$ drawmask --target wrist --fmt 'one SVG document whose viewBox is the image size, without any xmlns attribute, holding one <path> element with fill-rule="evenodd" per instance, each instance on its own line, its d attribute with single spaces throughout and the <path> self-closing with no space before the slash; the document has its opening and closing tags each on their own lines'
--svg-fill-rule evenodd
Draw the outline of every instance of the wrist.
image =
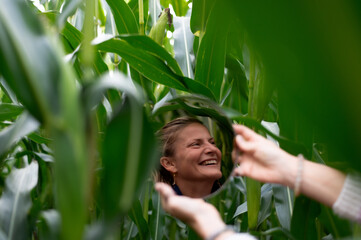
<svg viewBox="0 0 361 240">
<path fill-rule="evenodd" d="M 281 175 L 282 177 L 280 183 L 280 184 L 285 185 L 293 189 L 294 188 L 297 177 L 298 171 L 298 158 L 292 155 L 287 153 L 287 154 L 283 162 L 283 166 L 280 168 L 282 171 Z"/>
<path fill-rule="evenodd" d="M 213 230 L 213 233 L 210 233 L 209 236 L 206 237 L 205 240 L 220 240 L 224 239 L 228 236 L 233 235 L 235 233 L 233 229 L 233 227 L 225 225 L 223 227 L 217 230 Z"/>
<path fill-rule="evenodd" d="M 195 221 L 195 226 L 192 228 L 197 231 L 198 235 L 203 239 L 208 239 L 213 235 L 219 232 L 219 233 L 226 228 L 226 224 L 222 221 L 220 217 L 217 212 L 217 216 L 210 216 L 200 215 L 196 216 Z M 216 239 L 218 238 L 213 238 Z"/>
</svg>

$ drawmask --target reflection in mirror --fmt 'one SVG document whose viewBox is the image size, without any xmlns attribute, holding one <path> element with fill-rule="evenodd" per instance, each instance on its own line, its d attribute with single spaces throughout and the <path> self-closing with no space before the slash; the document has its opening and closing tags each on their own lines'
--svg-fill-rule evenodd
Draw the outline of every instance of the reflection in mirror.
<svg viewBox="0 0 361 240">
<path fill-rule="evenodd" d="M 227 180 L 231 173 L 233 168 L 233 163 L 231 159 L 231 154 L 233 142 L 233 130 L 230 122 L 224 115 L 220 109 L 207 99 L 192 96 L 175 99 L 170 103 L 173 107 L 171 113 L 167 112 L 169 118 L 170 113 L 172 118 L 161 127 L 158 132 L 161 153 L 159 170 L 157 176 L 157 181 L 161 181 L 171 185 L 177 194 L 197 198 L 201 197 L 205 198 L 219 190 Z"/>
</svg>

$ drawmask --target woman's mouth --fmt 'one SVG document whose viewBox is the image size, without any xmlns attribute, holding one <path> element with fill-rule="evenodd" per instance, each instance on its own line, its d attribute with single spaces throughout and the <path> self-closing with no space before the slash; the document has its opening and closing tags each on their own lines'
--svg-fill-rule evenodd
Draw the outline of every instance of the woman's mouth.
<svg viewBox="0 0 361 240">
<path fill-rule="evenodd" d="M 216 165 L 217 163 L 217 161 L 213 159 L 211 160 L 206 160 L 201 162 L 200 165 L 205 166 L 212 165 Z"/>
</svg>

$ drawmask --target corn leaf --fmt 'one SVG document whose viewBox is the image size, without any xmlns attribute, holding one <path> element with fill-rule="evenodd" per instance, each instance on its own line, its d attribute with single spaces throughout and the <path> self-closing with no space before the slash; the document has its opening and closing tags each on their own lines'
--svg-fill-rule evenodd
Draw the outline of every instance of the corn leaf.
<svg viewBox="0 0 361 240">
<path fill-rule="evenodd" d="M 39 122 L 26 112 L 21 115 L 20 116 L 14 124 L 4 129 L 0 132 L 0 155 L 6 153 L 9 149 L 11 147 L 15 144 L 21 139 L 39 128 Z"/>
<path fill-rule="evenodd" d="M 138 24 L 133 12 L 128 5 L 124 0 L 106 0 L 113 14 L 114 19 L 119 34 L 130 33 L 138 33 Z"/>
<path fill-rule="evenodd" d="M 3 64 L 0 65 L 0 72 L 4 77 L 5 80 L 31 114 L 32 114 L 38 119 L 42 121 L 50 112 L 55 113 L 59 112 L 60 104 L 58 100 L 59 93 L 58 84 L 60 78 L 59 59 L 57 59 L 54 53 L 52 44 L 48 39 L 43 37 L 44 33 L 41 23 L 31 11 L 25 2 L 19 0 L 13 1 L 5 0 L 1 0 L 1 4 L 8 7 L 0 9 L 0 60 Z"/>
<path fill-rule="evenodd" d="M 101 185 L 101 193 L 100 197 L 106 219 L 111 220 L 120 213 L 124 213 L 131 208 L 135 194 L 136 194 L 152 169 L 155 163 L 156 149 L 154 135 L 152 128 L 146 117 L 143 107 L 144 100 L 138 90 L 132 84 L 131 80 L 120 74 L 116 74 L 111 77 L 108 75 L 104 76 L 94 85 L 87 90 L 84 94 L 87 104 L 87 109 L 91 109 L 96 104 L 98 104 L 104 92 L 109 89 L 116 89 L 122 91 L 124 95 L 124 99 L 122 105 L 116 109 L 106 130 L 102 150 L 103 167 Z"/>
<path fill-rule="evenodd" d="M 293 212 L 293 208 L 294 196 L 293 191 L 289 188 L 284 186 L 278 185 L 272 185 L 274 200 L 275 198 L 275 206 L 277 214 L 277 217 L 282 227 L 290 231 L 290 225 L 292 217 Z"/>
<path fill-rule="evenodd" d="M 211 89 L 218 103 L 220 100 L 221 92 L 221 88 L 223 80 L 225 63 L 226 49 L 226 41 L 230 23 L 227 19 L 231 17 L 227 5 L 224 5 L 222 1 L 217 1 L 209 16 L 207 23 L 207 28 L 204 36 L 201 41 L 197 55 L 196 63 L 195 80 L 202 83 L 206 86 Z"/>
<path fill-rule="evenodd" d="M 200 33 L 196 34 L 201 38 L 206 30 L 206 26 L 207 22 L 210 12 L 214 5 L 216 1 L 217 0 L 199 0 L 193 2 L 191 19 L 190 24 L 191 30 L 195 35 L 198 31 Z"/>
<path fill-rule="evenodd" d="M 0 199 L 0 227 L 3 232 L 7 235 L 7 239 L 25 239 L 28 234 L 26 230 L 27 223 L 27 218 L 28 212 L 32 204 L 30 196 L 30 191 L 37 185 L 38 179 L 38 166 L 37 162 L 33 162 L 25 168 L 19 169 L 12 169 L 11 173 L 6 179 L 6 187 Z M 23 231 L 19 231 L 20 228 Z"/>
<path fill-rule="evenodd" d="M 190 17 L 174 17 L 173 20 L 174 27 L 175 29 L 173 33 L 174 43 L 174 50 L 175 58 L 182 70 L 183 74 L 189 78 L 194 78 L 194 72 L 193 67 L 194 55 L 192 55 L 193 49 L 192 47 L 193 45 L 194 36 L 190 30 Z"/>
<path fill-rule="evenodd" d="M 10 120 L 16 117 L 23 112 L 23 107 L 19 105 L 12 104 L 6 103 L 0 103 L 0 121 L 9 120 Z"/>
</svg>

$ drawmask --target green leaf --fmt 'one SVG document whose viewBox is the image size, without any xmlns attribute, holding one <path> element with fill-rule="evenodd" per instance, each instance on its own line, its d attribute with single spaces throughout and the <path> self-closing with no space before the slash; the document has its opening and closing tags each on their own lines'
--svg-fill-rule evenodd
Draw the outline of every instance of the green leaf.
<svg viewBox="0 0 361 240">
<path fill-rule="evenodd" d="M 179 66 L 176 60 L 162 47 L 149 37 L 142 35 L 121 35 L 116 37 L 126 41 L 127 42 L 134 47 L 140 49 L 149 53 L 157 57 L 166 63 L 173 71 L 175 73 L 178 75 L 182 75 L 182 71 Z"/>
<path fill-rule="evenodd" d="M 117 29 L 119 34 L 130 33 L 138 33 L 138 24 L 133 12 L 128 5 L 124 0 L 106 0 L 106 1 L 111 9 Z"/>
<path fill-rule="evenodd" d="M 196 63 L 195 80 L 202 83 L 211 89 L 218 103 L 220 101 L 221 91 L 224 73 L 226 50 L 226 43 L 227 35 L 230 25 L 230 21 L 226 21 L 230 18 L 229 10 L 226 5 L 224 5 L 222 1 L 218 0 L 211 12 L 207 24 L 207 28 L 203 38 L 202 39 L 198 50 Z"/>
<path fill-rule="evenodd" d="M 209 14 L 214 5 L 217 0 L 198 0 L 193 2 L 191 19 L 190 24 L 191 29 L 193 33 L 197 35 L 202 39 L 202 35 L 203 36 L 206 29 L 206 26 Z M 197 34 L 195 33 L 200 32 Z"/>
<path fill-rule="evenodd" d="M 296 199 L 294 211 L 291 223 L 291 232 L 293 236 L 297 239 L 317 239 L 316 218 L 320 213 L 320 207 L 319 203 L 302 196 L 301 196 Z"/>
<path fill-rule="evenodd" d="M 24 137 L 34 131 L 38 129 L 39 125 L 39 122 L 37 121 L 31 116 L 26 112 L 21 115 L 13 125 L 8 127 L 4 129 L 0 132 L 0 155 L 4 154 L 11 147 Z"/>
<path fill-rule="evenodd" d="M 163 239 L 164 233 L 165 218 L 165 214 L 163 210 L 162 209 L 160 197 L 158 192 L 154 191 L 153 190 L 152 199 L 152 213 L 149 220 L 150 228 L 151 235 L 153 240 L 159 240 Z"/>
<path fill-rule="evenodd" d="M 25 168 L 19 169 L 13 168 L 10 174 L 6 179 L 6 187 L 0 199 L 0 212 L 2 213 L 0 216 L 0 227 L 3 232 L 7 235 L 7 239 L 26 239 L 28 235 L 26 230 L 27 220 L 27 215 L 30 208 L 32 204 L 30 196 L 30 191 L 37 185 L 38 179 L 38 166 L 37 162 L 33 162 Z"/>
<path fill-rule="evenodd" d="M 272 190 L 272 186 L 269 184 L 264 184 L 261 188 L 261 199 L 260 208 L 259 210 L 257 227 L 258 227 L 269 217 L 271 213 L 272 203 L 272 197 L 273 193 Z"/>
<path fill-rule="evenodd" d="M 3 64 L 0 65 L 0 72 L 4 77 L 5 80 L 23 104 L 37 119 L 42 120 L 47 117 L 50 112 L 57 113 L 60 109 L 58 83 L 61 77 L 59 65 L 59 60 L 56 56 L 53 46 L 43 31 L 41 22 L 39 21 L 25 2 L 17 0 L 18 1 L 1 0 L 2 5 L 7 5 L 6 9 L 0 9 L 0 60 Z"/>
<path fill-rule="evenodd" d="M 192 54 L 193 50 L 192 46 L 193 46 L 194 35 L 192 33 L 189 28 L 190 26 L 190 17 L 174 17 L 173 20 L 174 27 L 175 29 L 173 33 L 174 43 L 174 51 L 175 57 L 185 76 L 189 78 L 194 78 L 193 61 L 194 57 Z"/>
<path fill-rule="evenodd" d="M 320 220 L 320 221 L 324 226 L 332 235 L 335 239 L 339 239 L 342 238 L 342 239 L 348 236 L 351 236 L 353 231 L 355 231 L 352 227 L 353 224 L 349 220 L 340 218 L 333 212 L 331 208 L 321 205 L 321 213 L 318 219 Z"/>
<path fill-rule="evenodd" d="M 112 88 L 123 91 L 124 100 L 120 108 L 116 109 L 110 122 L 106 130 L 104 141 L 102 145 L 103 167 L 101 186 L 101 196 L 100 196 L 106 219 L 111 221 L 119 212 L 124 213 L 131 207 L 134 199 L 134 194 L 138 192 L 142 184 L 154 167 L 157 148 L 153 130 L 145 114 L 143 106 L 143 99 L 139 91 L 130 84 L 131 80 L 122 75 L 117 74 L 113 74 L 111 78 L 109 75 L 103 77 L 86 91 L 84 95 L 89 109 L 101 99 L 102 93 L 108 89 Z"/>
<path fill-rule="evenodd" d="M 222 98 L 226 97 L 224 105 L 225 105 L 237 110 L 242 113 L 248 113 L 248 82 L 245 74 L 245 70 L 243 64 L 237 59 L 230 55 L 226 55 L 226 63 L 227 73 L 226 77 L 227 79 L 226 83 L 230 84 L 231 91 L 229 95 L 222 95 Z"/>
<path fill-rule="evenodd" d="M 151 80 L 164 85 L 177 89 L 185 91 L 187 90 L 182 82 L 182 78 L 171 71 L 161 60 L 156 57 L 130 45 L 126 41 L 117 39 L 111 39 L 97 44 L 98 50 L 106 52 L 111 52 L 115 53 L 119 55 L 125 60 L 135 69 L 141 73 L 146 77 Z"/>
<path fill-rule="evenodd" d="M 23 111 L 23 107 L 19 105 L 3 103 L 0 103 L 0 121 L 10 120 L 13 118 L 18 116 Z"/>
<path fill-rule="evenodd" d="M 188 2 L 185 0 L 171 0 L 171 3 L 174 10 L 176 14 L 176 16 L 185 16 L 189 8 L 188 6 Z"/>
<path fill-rule="evenodd" d="M 69 43 L 72 49 L 73 53 L 74 54 L 78 54 L 78 48 L 80 45 L 83 38 L 83 34 L 77 29 L 69 23 L 67 21 L 62 31 L 62 35 Z M 95 55 L 95 58 L 93 64 L 94 69 L 98 76 L 99 75 L 107 71 L 108 69 L 107 65 L 104 62 L 101 55 L 97 52 Z M 76 61 L 76 64 L 78 64 L 78 61 Z"/>
<path fill-rule="evenodd" d="M 293 206 L 294 196 L 293 192 L 290 188 L 283 186 L 273 184 L 275 185 L 272 185 L 274 200 L 275 198 L 275 206 L 277 214 L 277 217 L 282 227 L 288 230 L 289 231 L 290 230 L 290 226 L 293 210 Z"/>
<path fill-rule="evenodd" d="M 130 211 L 129 216 L 136 225 L 138 229 L 138 234 L 140 235 L 140 239 L 148 239 L 149 235 L 150 235 L 149 228 L 147 222 L 144 218 L 142 212 L 142 208 L 140 203 L 139 200 L 135 200 L 133 206 Z"/>
</svg>

